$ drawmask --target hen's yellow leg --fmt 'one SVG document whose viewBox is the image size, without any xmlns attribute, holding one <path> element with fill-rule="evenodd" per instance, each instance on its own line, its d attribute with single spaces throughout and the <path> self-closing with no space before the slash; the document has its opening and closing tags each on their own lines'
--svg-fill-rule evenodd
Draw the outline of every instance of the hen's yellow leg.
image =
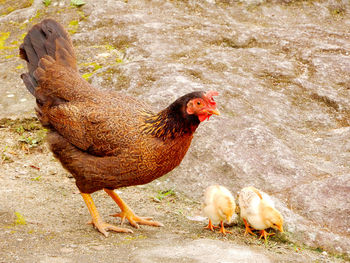
<svg viewBox="0 0 350 263">
<path fill-rule="evenodd" d="M 220 222 L 221 226 L 219 232 L 223 234 L 223 235 L 227 235 L 225 234 L 228 233 L 232 234 L 232 232 L 225 229 L 224 226 L 223 221 Z"/>
<path fill-rule="evenodd" d="M 251 227 L 250 229 L 249 225 L 245 219 L 243 219 L 243 221 L 245 225 L 245 235 L 247 235 L 249 233 L 253 235 L 257 235 L 256 234 L 252 232 Z"/>
<path fill-rule="evenodd" d="M 152 217 L 142 217 L 136 216 L 129 206 L 112 190 L 106 189 L 104 189 L 105 191 L 117 204 L 120 208 L 121 212 L 112 216 L 116 217 L 120 217 L 121 219 L 121 224 L 123 224 L 126 218 L 132 226 L 136 228 L 139 228 L 138 224 L 145 225 L 154 226 L 158 227 L 165 226 L 161 223 L 156 221 L 151 221 Z"/>
<path fill-rule="evenodd" d="M 116 232 L 133 233 L 133 231 L 129 229 L 125 228 L 121 228 L 110 224 L 105 223 L 101 218 L 93 201 L 90 194 L 82 193 L 81 194 L 83 198 L 92 217 L 92 219 L 91 224 L 92 224 L 103 234 L 107 237 L 108 235 L 108 230 L 114 231 Z"/>
<path fill-rule="evenodd" d="M 215 228 L 219 228 L 218 227 L 213 225 L 211 219 L 209 219 L 209 222 L 207 226 L 205 227 L 204 228 L 204 229 L 208 229 L 212 231 L 214 231 Z"/>
</svg>

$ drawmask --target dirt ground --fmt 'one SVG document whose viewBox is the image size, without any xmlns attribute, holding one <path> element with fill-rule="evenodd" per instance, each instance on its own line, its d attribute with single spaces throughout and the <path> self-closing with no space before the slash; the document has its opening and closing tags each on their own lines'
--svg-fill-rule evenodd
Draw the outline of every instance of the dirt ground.
<svg viewBox="0 0 350 263">
<path fill-rule="evenodd" d="M 288 233 L 280 234 L 270 238 L 267 244 L 251 236 L 244 236 L 244 226 L 239 222 L 227 228 L 234 233 L 225 236 L 202 229 L 207 222 L 201 214 L 201 200 L 196 200 L 176 189 L 168 189 L 167 181 L 172 180 L 170 174 L 147 185 L 127 188 L 117 190 L 127 203 L 141 216 L 151 216 L 165 224 L 163 228 L 157 228 L 142 226 L 131 234 L 110 233 L 107 238 L 87 224 L 90 216 L 72 178 L 53 157 L 44 142 L 45 131 L 35 119 L 12 120 L 2 119 L 0 123 L 1 158 L 0 177 L 0 262 L 150 262 L 340 262 L 344 260 L 320 251 L 308 249 L 288 241 Z M 97 208 L 107 223 L 119 224 L 119 220 L 109 216 L 119 209 L 104 192 L 98 192 L 93 195 Z"/>
</svg>

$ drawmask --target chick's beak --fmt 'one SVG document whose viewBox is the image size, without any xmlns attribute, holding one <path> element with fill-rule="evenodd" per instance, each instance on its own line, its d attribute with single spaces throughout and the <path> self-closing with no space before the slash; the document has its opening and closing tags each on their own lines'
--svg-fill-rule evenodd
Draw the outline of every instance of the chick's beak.
<svg viewBox="0 0 350 263">
<path fill-rule="evenodd" d="M 283 226 L 281 225 L 277 227 L 280 232 L 283 233 L 284 231 L 283 230 Z"/>
</svg>

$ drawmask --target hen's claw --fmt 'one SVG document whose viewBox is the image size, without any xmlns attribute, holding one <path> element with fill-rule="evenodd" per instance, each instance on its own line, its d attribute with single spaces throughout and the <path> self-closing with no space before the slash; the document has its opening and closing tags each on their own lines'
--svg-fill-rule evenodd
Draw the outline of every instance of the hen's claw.
<svg viewBox="0 0 350 263">
<path fill-rule="evenodd" d="M 120 208 L 121 212 L 111 216 L 122 218 L 121 219 L 121 224 L 123 224 L 126 218 L 132 226 L 136 228 L 140 228 L 138 224 L 143 225 L 147 225 L 151 226 L 160 227 L 165 226 L 161 223 L 156 221 L 151 221 L 152 217 L 140 217 L 136 216 L 126 203 L 112 190 L 108 189 L 104 189 L 107 194 L 115 201 Z"/>
<path fill-rule="evenodd" d="M 114 217 L 120 217 L 121 219 L 121 224 L 122 226 L 126 218 L 132 226 L 136 228 L 139 228 L 139 224 L 142 225 L 147 225 L 151 226 L 160 227 L 165 226 L 161 223 L 156 221 L 151 221 L 152 219 L 152 217 L 141 217 L 137 216 L 131 211 L 122 211 L 122 212 L 112 215 Z"/>
<path fill-rule="evenodd" d="M 111 231 L 125 233 L 133 233 L 133 231 L 129 229 L 125 228 L 121 228 L 104 222 L 95 222 L 92 220 L 87 224 L 91 224 L 100 232 L 106 237 L 108 237 L 108 232 L 106 231 Z"/>
</svg>

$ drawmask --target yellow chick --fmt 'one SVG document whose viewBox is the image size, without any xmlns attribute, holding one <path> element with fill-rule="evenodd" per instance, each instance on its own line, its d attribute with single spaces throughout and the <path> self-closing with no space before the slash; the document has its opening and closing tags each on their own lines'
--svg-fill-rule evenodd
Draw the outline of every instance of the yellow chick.
<svg viewBox="0 0 350 263">
<path fill-rule="evenodd" d="M 283 232 L 283 218 L 281 214 L 274 208 L 274 204 L 271 198 L 266 194 L 253 187 L 246 187 L 241 190 L 239 195 L 239 199 L 240 215 L 244 222 L 245 226 L 245 235 L 248 233 L 255 235 L 252 231 L 249 225 L 255 229 L 260 231 L 260 239 L 264 236 L 265 242 L 267 237 L 267 236 L 275 234 L 273 233 L 267 233 L 264 229 L 272 228 Z"/>
<path fill-rule="evenodd" d="M 224 227 L 224 220 L 229 224 L 234 214 L 236 206 L 234 198 L 231 193 L 228 189 L 222 186 L 218 185 L 213 185 L 208 187 L 205 191 L 204 196 L 204 206 L 203 211 L 205 215 L 209 218 L 209 224 L 204 228 L 214 231 L 214 228 L 218 228 L 217 226 L 213 226 L 213 224 L 219 224 L 219 222 L 221 226 L 219 232 L 225 235 L 233 232 L 227 231 Z"/>
</svg>

